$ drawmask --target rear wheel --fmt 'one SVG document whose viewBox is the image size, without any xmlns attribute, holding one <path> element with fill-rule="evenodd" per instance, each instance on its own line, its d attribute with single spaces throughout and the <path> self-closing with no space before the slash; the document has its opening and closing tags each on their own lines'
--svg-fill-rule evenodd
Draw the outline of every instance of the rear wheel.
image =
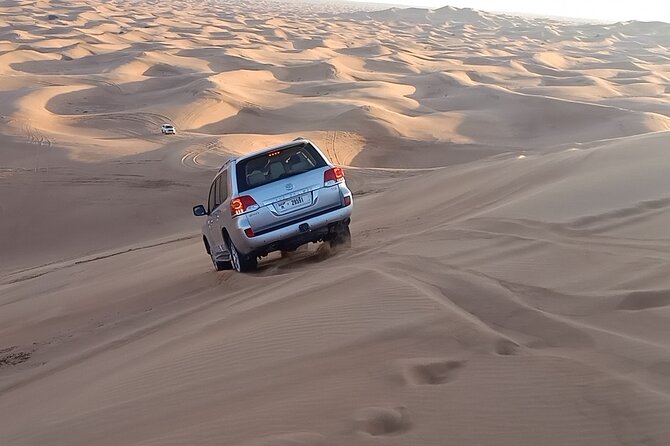
<svg viewBox="0 0 670 446">
<path fill-rule="evenodd" d="M 228 240 L 228 246 L 230 254 L 231 262 L 233 269 L 239 272 L 247 272 L 256 269 L 257 265 L 257 257 L 252 255 L 245 255 L 239 252 L 232 241 L 233 240 Z"/>
<path fill-rule="evenodd" d="M 336 232 L 333 237 L 330 241 L 330 246 L 333 248 L 351 248 L 351 235 L 349 225 L 343 225 L 338 227 Z"/>
</svg>

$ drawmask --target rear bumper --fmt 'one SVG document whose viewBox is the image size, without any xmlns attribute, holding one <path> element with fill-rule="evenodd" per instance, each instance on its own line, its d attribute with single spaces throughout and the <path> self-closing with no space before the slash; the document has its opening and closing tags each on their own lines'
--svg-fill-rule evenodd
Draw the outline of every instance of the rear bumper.
<svg viewBox="0 0 670 446">
<path fill-rule="evenodd" d="M 251 237 L 247 237 L 244 233 L 244 228 L 249 227 L 247 219 L 242 216 L 235 219 L 236 229 L 229 234 L 239 251 L 246 254 L 264 255 L 275 250 L 291 250 L 302 244 L 322 240 L 328 236 L 332 227 L 338 223 L 348 220 L 351 216 L 353 205 L 345 206 L 328 212 L 302 219 L 280 228 Z"/>
</svg>

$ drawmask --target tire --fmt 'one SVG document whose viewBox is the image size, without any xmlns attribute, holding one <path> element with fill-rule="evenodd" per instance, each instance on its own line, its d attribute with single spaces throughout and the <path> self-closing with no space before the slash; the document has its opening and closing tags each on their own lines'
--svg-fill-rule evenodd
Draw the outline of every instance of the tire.
<svg viewBox="0 0 670 446">
<path fill-rule="evenodd" d="M 341 225 L 334 236 L 330 241 L 331 248 L 351 248 L 351 234 L 350 230 L 349 225 Z"/>
<path fill-rule="evenodd" d="M 232 268 L 231 262 L 221 261 L 216 260 L 216 259 L 213 254 L 210 254 L 213 266 L 216 272 L 217 271 L 221 271 L 233 269 Z"/>
<path fill-rule="evenodd" d="M 254 256 L 244 255 L 239 252 L 232 241 L 233 240 L 227 239 L 228 247 L 230 254 L 232 268 L 238 272 L 242 273 L 255 270 L 257 267 L 257 257 Z"/>
<path fill-rule="evenodd" d="M 212 251 L 206 238 L 202 238 L 204 243 L 206 251 L 210 256 L 214 270 L 217 271 L 229 270 L 232 269 L 231 262 L 222 261 L 218 261 L 212 252 Z"/>
</svg>

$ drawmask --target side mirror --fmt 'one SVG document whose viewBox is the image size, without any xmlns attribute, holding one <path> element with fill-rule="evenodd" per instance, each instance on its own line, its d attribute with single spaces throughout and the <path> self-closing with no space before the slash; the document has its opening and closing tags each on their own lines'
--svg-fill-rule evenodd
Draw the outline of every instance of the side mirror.
<svg viewBox="0 0 670 446">
<path fill-rule="evenodd" d="M 198 217 L 207 215 L 207 212 L 204 206 L 202 205 L 198 205 L 193 207 L 193 214 Z"/>
</svg>

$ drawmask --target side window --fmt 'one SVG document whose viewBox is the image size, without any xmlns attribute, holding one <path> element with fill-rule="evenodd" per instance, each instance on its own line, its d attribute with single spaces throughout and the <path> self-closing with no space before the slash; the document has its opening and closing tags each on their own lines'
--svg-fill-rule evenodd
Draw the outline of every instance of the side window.
<svg viewBox="0 0 670 446">
<path fill-rule="evenodd" d="M 208 212 L 212 212 L 216 206 L 215 202 L 216 186 L 215 188 L 217 181 L 213 182 L 210 188 L 208 200 Z"/>
<path fill-rule="evenodd" d="M 214 200 L 215 202 L 215 208 L 217 207 L 221 204 L 220 197 L 221 176 L 218 176 L 215 181 L 215 196 Z"/>
<path fill-rule="evenodd" d="M 217 208 L 221 203 L 219 200 L 220 179 L 220 177 L 221 176 L 217 177 L 214 183 L 214 208 Z"/>
<path fill-rule="evenodd" d="M 218 192 L 218 203 L 220 204 L 226 201 L 228 197 L 228 171 L 224 170 L 218 179 L 220 180 Z"/>
</svg>

